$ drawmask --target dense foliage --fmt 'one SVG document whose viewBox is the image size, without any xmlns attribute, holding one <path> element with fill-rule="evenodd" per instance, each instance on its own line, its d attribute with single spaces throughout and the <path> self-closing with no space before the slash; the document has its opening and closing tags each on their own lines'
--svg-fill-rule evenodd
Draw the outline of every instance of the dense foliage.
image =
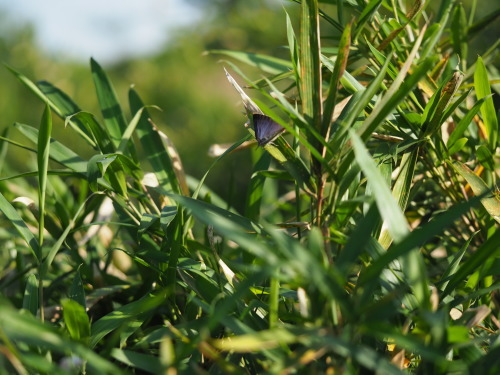
<svg viewBox="0 0 500 375">
<path fill-rule="evenodd" d="M 154 123 L 156 107 L 145 104 L 133 87 L 128 93 L 129 120 L 105 70 L 91 59 L 91 74 L 101 114 L 87 112 L 58 87 L 46 81 L 34 82 L 12 67 L 11 73 L 46 105 L 38 127 L 17 123 L 12 128 L 24 137 L 20 142 L 3 133 L 1 147 L 2 159 L 14 147 L 34 156 L 32 171 L 2 178 L 0 199 L 2 258 L 0 313 L 0 363 L 3 373 L 73 373 L 260 374 L 264 373 L 497 374 L 500 369 L 498 276 L 500 268 L 500 204 L 496 187 L 498 172 L 498 120 L 490 83 L 496 69 L 488 67 L 498 53 L 498 43 L 476 58 L 468 55 L 470 40 L 498 17 L 499 11 L 473 22 L 459 2 L 444 0 L 434 14 L 419 0 L 405 9 L 394 1 L 337 1 L 335 7 L 310 0 L 295 3 L 298 21 L 285 14 L 289 59 L 246 52 L 214 49 L 209 52 L 227 58 L 227 77 L 248 116 L 247 136 L 226 147 L 199 181 L 186 173 L 174 144 Z M 220 167 L 220 161 L 250 152 L 254 167 L 242 210 L 219 197 L 203 184 L 207 176 Z M 61 118 L 83 146 L 70 147 L 53 137 L 53 115 Z M 264 141 L 260 120 L 286 132 Z M 237 64 L 245 64 L 260 70 L 257 80 L 248 79 Z M 92 150 L 90 157 L 81 154 L 82 147 Z"/>
</svg>

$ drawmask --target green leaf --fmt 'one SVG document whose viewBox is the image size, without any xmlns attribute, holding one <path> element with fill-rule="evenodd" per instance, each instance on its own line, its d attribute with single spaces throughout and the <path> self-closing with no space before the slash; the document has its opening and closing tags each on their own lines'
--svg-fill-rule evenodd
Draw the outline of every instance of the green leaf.
<svg viewBox="0 0 500 375">
<path fill-rule="evenodd" d="M 90 346 L 92 349 L 96 345 L 108 334 L 134 318 L 139 319 L 146 319 L 146 315 L 165 302 L 166 294 L 164 290 L 155 294 L 147 295 L 145 297 L 116 309 L 98 320 L 92 324 Z"/>
<path fill-rule="evenodd" d="M 53 111 L 59 116 L 70 124 L 72 128 L 76 131 L 93 147 L 95 147 L 95 143 L 90 134 L 83 124 L 75 118 L 74 121 L 66 121 L 67 117 L 71 116 L 81 111 L 80 109 L 67 94 L 47 81 L 40 81 L 35 84 L 44 93 L 50 104 Z"/>
<path fill-rule="evenodd" d="M 93 196 L 91 194 L 80 206 L 71 220 L 68 225 L 58 239 L 54 243 L 51 247 L 46 257 L 42 263 L 42 266 L 40 271 L 41 275 L 46 275 L 48 270 L 51 265 L 53 261 L 55 256 L 60 249 L 67 237 L 69 233 L 74 227 L 76 221 L 79 217 L 84 209 L 86 204 L 89 199 Z"/>
<path fill-rule="evenodd" d="M 79 303 L 82 307 L 86 308 L 85 293 L 82 280 L 80 273 L 80 267 L 77 267 L 79 268 L 75 271 L 75 275 L 72 282 L 68 295 L 69 298 Z"/>
<path fill-rule="evenodd" d="M 336 101 L 338 86 L 341 78 L 344 73 L 349 55 L 349 51 L 351 38 L 351 22 L 345 28 L 342 34 L 339 45 L 339 52 L 337 56 L 331 78 L 327 96 L 324 102 L 324 106 L 321 135 L 326 135 L 331 123 Z"/>
<path fill-rule="evenodd" d="M 137 134 L 144 150 L 148 150 L 147 158 L 159 182 L 159 186 L 167 190 L 170 187 L 174 192 L 179 194 L 182 191 L 186 195 L 189 191 L 183 175 L 179 176 L 174 166 L 174 161 L 177 161 L 177 165 L 180 166 L 180 159 L 176 160 L 174 156 L 179 155 L 175 152 L 176 155 L 172 155 L 162 140 L 162 134 L 148 119 L 151 117 L 145 108 L 140 115 L 137 126 Z M 136 113 L 135 117 L 144 106 L 139 96 L 132 88 L 129 92 L 129 100 L 132 113 Z M 183 170 L 178 172 L 183 174 Z"/>
<path fill-rule="evenodd" d="M 485 65 L 481 57 L 478 57 L 474 74 L 474 84 L 477 98 L 479 99 L 486 98 L 481 107 L 481 114 L 483 118 L 486 136 L 490 150 L 494 151 L 497 145 L 498 131 L 498 121 L 493 100 L 491 96 L 491 90 L 489 82 L 488 75 Z"/>
<path fill-rule="evenodd" d="M 481 202 L 486 210 L 496 221 L 500 223 L 500 199 L 491 192 L 491 188 L 489 188 L 483 180 L 472 171 L 464 164 L 457 161 L 453 161 L 452 166 L 469 184 L 475 196 L 482 197 Z"/>
<path fill-rule="evenodd" d="M 109 134 L 107 130 L 101 126 L 95 118 L 93 114 L 86 112 L 82 111 L 69 116 L 65 119 L 66 123 L 73 121 L 78 121 L 91 135 L 93 139 L 99 150 L 103 153 L 111 153 L 116 151 Z"/>
<path fill-rule="evenodd" d="M 51 138 L 50 143 L 49 154 L 51 159 L 66 167 L 71 169 L 81 174 L 85 173 L 87 168 L 87 162 L 81 157 L 69 148 L 57 141 Z M 14 123 L 14 127 L 18 129 L 22 134 L 32 141 L 36 143 L 39 137 L 39 130 L 31 126 L 18 123 Z"/>
<path fill-rule="evenodd" d="M 245 216 L 254 221 L 257 222 L 259 221 L 260 213 L 260 208 L 263 196 L 264 184 L 267 176 L 257 172 L 266 171 L 270 165 L 271 159 L 267 153 L 263 153 L 255 165 L 254 168 L 248 189 L 246 201 Z"/>
<path fill-rule="evenodd" d="M 321 75 L 320 56 L 319 33 L 319 13 L 317 0 L 303 0 L 301 3 L 301 21 L 300 44 L 300 60 L 301 64 L 300 83 L 300 96 L 302 103 L 302 113 L 308 127 L 307 132 L 312 128 L 321 134 L 321 115 L 322 111 L 321 92 Z M 320 145 L 318 141 L 310 134 L 306 133 L 310 143 L 319 151 Z"/>
<path fill-rule="evenodd" d="M 28 245 L 38 263 L 41 262 L 41 249 L 39 244 L 37 240 L 26 224 L 14 208 L 0 192 L 0 210 L 3 212 L 7 219 L 15 228 Z"/>
<path fill-rule="evenodd" d="M 436 49 L 436 44 L 439 42 L 447 24 L 448 19 L 451 13 L 451 9 L 453 5 L 453 1 L 442 2 L 442 12 L 440 12 L 440 19 L 433 25 L 428 29 L 425 33 L 423 49 L 421 52 L 420 59 L 425 59 L 429 56 L 435 53 Z"/>
<path fill-rule="evenodd" d="M 48 324 L 44 324 L 29 314 L 20 314 L 10 306 L 9 307 L 3 299 L 0 303 L 0 329 L 6 337 L 16 342 L 16 345 L 23 346 L 23 351 L 26 350 L 26 345 L 37 347 L 44 351 L 51 351 L 65 355 L 74 355 L 88 362 L 88 366 L 93 373 L 108 374 L 118 375 L 123 372 L 113 364 L 98 355 L 84 345 L 66 338 L 54 327 Z"/>
<path fill-rule="evenodd" d="M 358 37 L 366 23 L 374 16 L 382 2 L 382 0 L 371 0 L 363 9 L 362 13 L 359 15 L 355 30 L 354 36 L 354 40 L 357 40 Z"/>
<path fill-rule="evenodd" d="M 388 228 L 389 233 L 396 243 L 400 243 L 410 234 L 407 221 L 384 179 L 377 169 L 375 162 L 371 158 L 358 136 L 351 130 L 351 139 L 353 143 L 356 159 L 372 188 L 375 199 L 378 209 Z M 424 263 L 422 258 L 418 249 L 412 249 L 402 259 L 402 270 L 419 303 L 423 307 L 428 307 L 429 299 L 428 282 Z"/>
<path fill-rule="evenodd" d="M 118 149 L 124 133 L 127 127 L 124 115 L 111 82 L 102 68 L 94 59 L 91 59 L 90 64 L 96 92 L 102 115 L 103 115 L 105 128 L 109 131 L 112 143 Z M 136 159 L 135 150 L 130 142 L 127 150 L 129 154 L 134 160 Z"/>
<path fill-rule="evenodd" d="M 388 251 L 378 258 L 360 275 L 359 282 L 360 286 L 365 285 L 369 282 L 394 260 L 412 250 L 421 246 L 427 241 L 431 239 L 438 234 L 442 233 L 444 230 L 462 215 L 466 213 L 471 207 L 478 203 L 478 199 L 474 198 L 469 201 L 459 204 L 449 209 L 444 213 L 437 216 L 430 222 L 408 234 L 401 243 L 395 244 Z"/>
<path fill-rule="evenodd" d="M 471 122 L 474 116 L 477 114 L 486 98 L 482 98 L 477 102 L 474 105 L 461 119 L 451 134 L 447 142 L 447 147 L 450 148 L 459 140 L 467 129 Z"/>
<path fill-rule="evenodd" d="M 85 342 L 90 336 L 90 323 L 89 318 L 86 312 L 84 307 L 76 301 L 69 299 L 63 299 L 61 303 L 63 310 L 63 317 L 65 325 L 69 332 L 71 337 L 75 340 L 81 340 Z"/>
<path fill-rule="evenodd" d="M 480 164 L 488 170 L 492 172 L 496 171 L 495 170 L 495 162 L 493 156 L 491 152 L 486 146 L 482 145 L 480 145 L 476 150 L 476 155 L 478 160 Z"/>
<path fill-rule="evenodd" d="M 454 275 L 458 269 L 461 261 L 467 250 L 472 240 L 477 233 L 470 237 L 459 251 L 455 255 L 445 271 L 442 276 L 440 282 L 444 283 L 440 287 L 441 290 L 445 290 L 449 282 L 450 277 Z"/>
<path fill-rule="evenodd" d="M 468 26 L 465 12 L 464 8 L 462 4 L 457 4 L 454 9 L 452 17 L 450 31 L 451 29 L 451 38 L 454 50 L 459 55 L 462 69 L 465 70 L 467 61 L 468 43 L 467 45 L 468 31 Z"/>
<path fill-rule="evenodd" d="M 265 55 L 258 54 L 254 53 L 242 52 L 226 50 L 210 50 L 207 52 L 214 54 L 222 54 L 233 58 L 239 61 L 259 69 L 266 73 L 273 74 L 277 74 L 289 71 L 293 69 L 293 65 L 289 61 Z"/>
<path fill-rule="evenodd" d="M 38 284 L 38 280 L 35 274 L 30 274 L 27 279 L 24 295 L 23 302 L 23 309 L 27 310 L 33 314 L 36 318 L 38 312 L 39 304 Z"/>
<path fill-rule="evenodd" d="M 496 231 L 479 249 L 472 253 L 469 257 L 452 276 L 443 292 L 442 298 L 443 298 L 452 292 L 457 285 L 464 282 L 470 275 L 480 267 L 489 259 L 495 259 L 500 253 L 500 246 L 497 245 L 500 243 L 500 231 Z"/>
<path fill-rule="evenodd" d="M 47 180 L 47 174 L 49 157 L 50 143 L 52 127 L 52 122 L 50 108 L 48 104 L 46 104 L 40 125 L 37 152 L 38 173 L 39 183 L 38 191 L 39 205 L 39 243 L 41 247 L 44 239 L 45 223 L 45 200 Z"/>
<path fill-rule="evenodd" d="M 468 141 L 468 139 L 466 138 L 460 138 L 454 142 L 448 150 L 448 154 L 451 155 L 452 155 L 458 152 L 463 149 L 463 148 Z"/>
<path fill-rule="evenodd" d="M 129 350 L 125 350 L 114 348 L 111 352 L 111 357 L 124 364 L 133 368 L 139 369 L 152 374 L 159 374 L 164 372 L 164 369 L 158 357 L 156 356 L 139 353 Z"/>
</svg>

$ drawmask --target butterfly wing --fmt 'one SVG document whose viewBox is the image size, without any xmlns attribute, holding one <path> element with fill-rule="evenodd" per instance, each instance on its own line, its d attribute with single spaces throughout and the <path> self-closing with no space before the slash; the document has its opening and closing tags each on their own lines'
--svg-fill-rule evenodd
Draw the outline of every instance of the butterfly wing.
<svg viewBox="0 0 500 375">
<path fill-rule="evenodd" d="M 273 120 L 268 116 L 260 114 L 253 114 L 253 123 L 255 134 L 256 139 L 259 146 L 264 146 L 275 139 L 277 136 L 285 130 L 283 127 Z"/>
</svg>

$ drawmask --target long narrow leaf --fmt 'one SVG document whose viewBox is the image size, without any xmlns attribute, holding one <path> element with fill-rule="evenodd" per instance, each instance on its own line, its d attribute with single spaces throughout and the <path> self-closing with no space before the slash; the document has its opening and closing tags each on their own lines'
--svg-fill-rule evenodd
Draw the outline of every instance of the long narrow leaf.
<svg viewBox="0 0 500 375">
<path fill-rule="evenodd" d="M 39 263 L 41 260 L 41 251 L 40 246 L 37 240 L 20 216 L 14 208 L 0 192 L 0 209 L 15 228 L 24 240 L 25 240 L 36 259 Z"/>
<path fill-rule="evenodd" d="M 491 90 L 485 65 L 481 57 L 478 58 L 474 75 L 474 82 L 477 98 L 480 99 L 485 98 L 485 102 L 481 105 L 481 113 L 483 118 L 489 147 L 493 151 L 497 147 L 498 131 L 498 121 L 495 108 L 491 94 Z"/>
<path fill-rule="evenodd" d="M 52 121 L 50 107 L 46 104 L 40 125 L 37 153 L 38 171 L 39 185 L 38 189 L 39 205 L 39 243 L 41 247 L 43 243 L 43 237 L 45 229 L 45 202 L 47 179 L 47 174 L 49 157 L 50 147 L 50 141 L 52 129 Z"/>
</svg>

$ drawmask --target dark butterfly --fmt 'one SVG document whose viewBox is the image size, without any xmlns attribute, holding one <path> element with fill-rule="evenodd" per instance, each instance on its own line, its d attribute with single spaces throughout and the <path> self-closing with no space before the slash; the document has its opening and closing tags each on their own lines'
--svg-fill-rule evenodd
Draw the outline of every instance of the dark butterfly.
<svg viewBox="0 0 500 375">
<path fill-rule="evenodd" d="M 278 137 L 281 133 L 285 131 L 283 127 L 277 123 L 268 116 L 261 114 L 253 114 L 253 123 L 255 134 L 256 139 L 259 146 L 263 147 Z"/>
</svg>

